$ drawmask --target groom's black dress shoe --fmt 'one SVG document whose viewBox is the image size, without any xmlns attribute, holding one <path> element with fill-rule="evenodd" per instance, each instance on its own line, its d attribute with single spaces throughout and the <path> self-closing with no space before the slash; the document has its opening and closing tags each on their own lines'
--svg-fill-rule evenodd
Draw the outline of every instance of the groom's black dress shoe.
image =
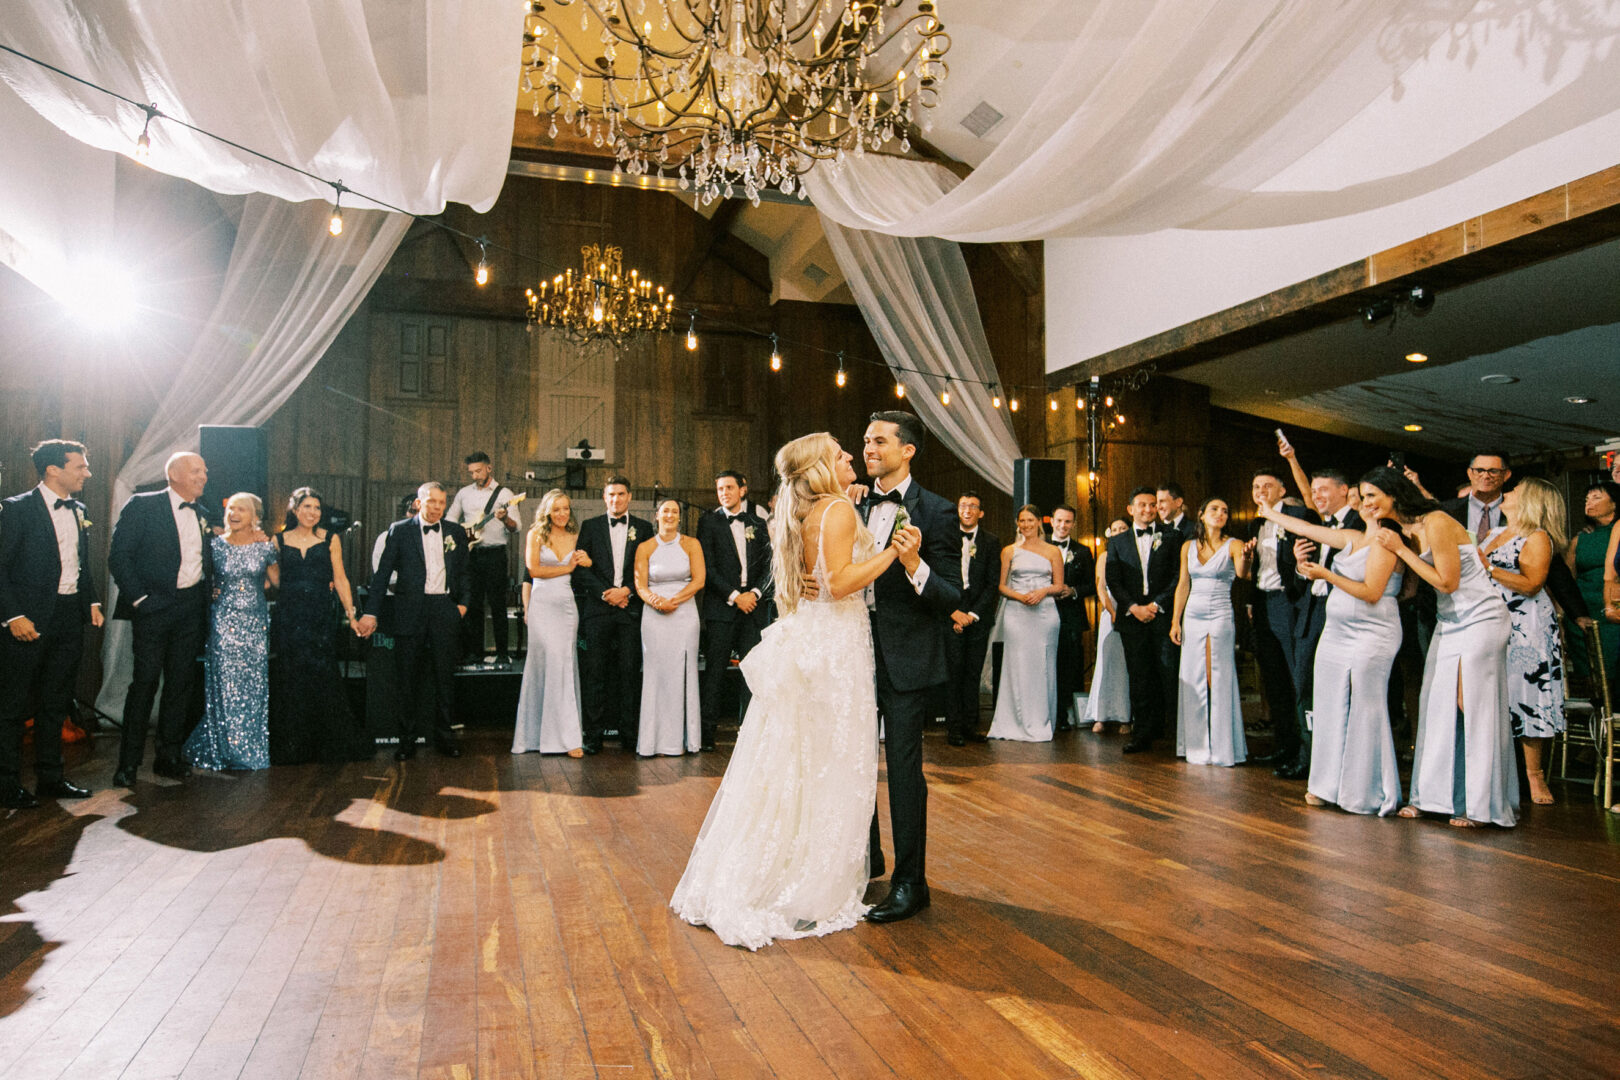
<svg viewBox="0 0 1620 1080">
<path fill-rule="evenodd" d="M 32 809 L 39 806 L 38 799 L 26 789 L 19 785 L 4 791 L 0 791 L 0 808 L 17 810 Z"/>
<path fill-rule="evenodd" d="M 965 747 L 967 740 L 961 735 L 953 733 L 946 738 L 949 746 L 956 747 Z"/>
<path fill-rule="evenodd" d="M 892 885 L 887 898 L 868 912 L 867 921 L 875 923 L 886 923 L 900 921 L 914 916 L 930 906 L 930 895 L 926 884 L 915 884 L 905 882 Z"/>
<path fill-rule="evenodd" d="M 88 797 L 93 793 L 89 790 L 64 780 L 39 783 L 36 794 L 40 797 L 77 799 Z"/>
<path fill-rule="evenodd" d="M 153 765 L 153 773 L 158 776 L 181 782 L 191 775 L 191 768 L 181 760 L 167 760 L 155 761 Z"/>
<path fill-rule="evenodd" d="M 110 786 L 117 788 L 133 788 L 136 783 L 136 769 L 119 768 L 113 775 Z"/>
<path fill-rule="evenodd" d="M 1122 753 L 1131 754 L 1149 751 L 1152 747 L 1152 739 L 1139 739 L 1133 738 L 1126 743 L 1122 749 Z"/>
<path fill-rule="evenodd" d="M 1292 759 L 1293 755 L 1275 751 L 1267 754 L 1250 756 L 1247 760 L 1248 764 L 1260 766 L 1271 765 L 1279 765 Z"/>
</svg>

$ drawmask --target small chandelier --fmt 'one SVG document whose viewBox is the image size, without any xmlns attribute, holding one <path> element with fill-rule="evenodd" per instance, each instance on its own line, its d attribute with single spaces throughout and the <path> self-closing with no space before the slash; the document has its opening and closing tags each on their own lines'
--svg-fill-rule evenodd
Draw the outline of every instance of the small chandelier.
<svg viewBox="0 0 1620 1080">
<path fill-rule="evenodd" d="M 909 126 L 930 127 L 922 111 L 934 106 L 947 69 L 941 58 L 951 45 L 933 0 L 529 0 L 522 89 L 532 95 L 532 115 L 550 114 L 550 137 L 558 136 L 559 120 L 598 147 L 611 147 L 618 173 L 677 172 L 681 189 L 693 189 L 705 204 L 740 187 L 754 204 L 767 186 L 805 198 L 800 177 L 819 161 L 842 163 L 848 153 L 860 155 L 898 140 L 900 152 L 910 151 Z"/>
<path fill-rule="evenodd" d="M 577 345 L 611 344 L 617 349 L 635 334 L 668 330 L 675 296 L 633 270 L 624 274 L 620 247 L 591 244 L 581 247 L 581 270 L 577 273 L 571 269 L 527 290 L 527 323 L 562 330 L 569 341 Z"/>
</svg>

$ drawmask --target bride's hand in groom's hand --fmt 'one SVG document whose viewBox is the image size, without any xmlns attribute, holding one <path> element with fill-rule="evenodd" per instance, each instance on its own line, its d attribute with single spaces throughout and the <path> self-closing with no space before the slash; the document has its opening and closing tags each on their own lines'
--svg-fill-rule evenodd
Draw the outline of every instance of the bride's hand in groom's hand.
<svg viewBox="0 0 1620 1080">
<path fill-rule="evenodd" d="M 896 551 L 898 559 L 902 564 L 908 575 L 916 572 L 920 564 L 920 548 L 922 540 L 920 529 L 913 525 L 908 525 L 903 528 L 896 530 L 891 540 L 891 545 Z"/>
</svg>

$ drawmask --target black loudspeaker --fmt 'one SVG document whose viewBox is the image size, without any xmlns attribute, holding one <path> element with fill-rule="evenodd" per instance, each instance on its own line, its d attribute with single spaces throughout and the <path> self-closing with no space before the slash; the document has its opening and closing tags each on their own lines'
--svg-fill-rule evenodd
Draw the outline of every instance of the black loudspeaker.
<svg viewBox="0 0 1620 1080">
<path fill-rule="evenodd" d="M 213 524 L 224 524 L 223 508 L 227 498 L 239 492 L 250 492 L 268 504 L 268 469 L 266 436 L 262 428 L 243 426 L 199 425 L 199 451 L 208 468 L 208 480 L 203 500 Z M 266 504 L 264 524 L 268 532 L 272 516 L 271 508 Z"/>
<path fill-rule="evenodd" d="M 1067 502 L 1065 479 L 1065 462 L 1060 459 L 1039 459 L 1021 458 L 1014 461 L 1013 504 L 1015 508 L 1028 504 L 1036 505 L 1044 519 L 1049 517 L 1056 506 Z"/>
</svg>

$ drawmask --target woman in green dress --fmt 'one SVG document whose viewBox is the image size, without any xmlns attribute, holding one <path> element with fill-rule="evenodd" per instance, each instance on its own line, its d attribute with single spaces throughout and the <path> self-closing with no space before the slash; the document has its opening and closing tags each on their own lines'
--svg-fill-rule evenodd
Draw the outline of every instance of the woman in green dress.
<svg viewBox="0 0 1620 1080">
<path fill-rule="evenodd" d="M 1592 482 L 1585 491 L 1584 508 L 1587 527 L 1575 535 L 1566 549 L 1565 558 L 1575 576 L 1580 591 L 1589 611 L 1595 614 L 1604 612 L 1604 580 L 1612 531 L 1620 511 L 1620 484 L 1606 480 Z M 1613 669 L 1620 650 L 1620 624 L 1598 616 L 1597 620 L 1604 657 L 1608 664 L 1611 682 L 1620 674 Z M 1584 674 L 1588 667 L 1584 635 L 1569 627 L 1570 660 L 1574 671 Z"/>
</svg>

